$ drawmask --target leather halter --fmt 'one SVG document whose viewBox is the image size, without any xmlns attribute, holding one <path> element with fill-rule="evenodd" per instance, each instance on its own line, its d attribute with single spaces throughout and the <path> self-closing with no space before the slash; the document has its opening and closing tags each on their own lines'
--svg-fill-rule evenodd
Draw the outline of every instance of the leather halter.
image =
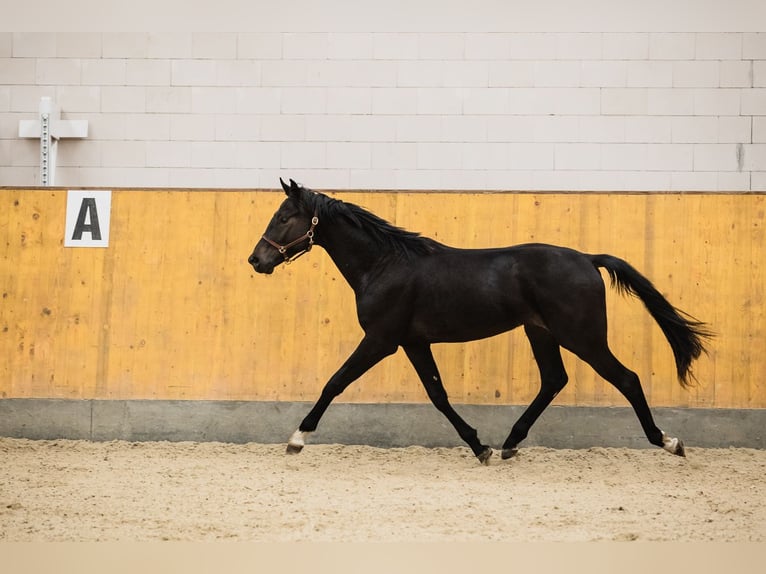
<svg viewBox="0 0 766 574">
<path fill-rule="evenodd" d="M 283 257 L 286 264 L 290 263 L 302 255 L 310 251 L 314 243 L 314 228 L 318 225 L 319 221 L 316 211 L 311 220 L 311 225 L 308 231 L 304 234 L 296 239 L 285 245 L 281 245 L 263 235 L 262 239 L 275 248 L 276 248 Z M 289 257 L 286 252 L 292 247 L 300 243 L 308 238 L 308 244 L 306 248 Z"/>
</svg>

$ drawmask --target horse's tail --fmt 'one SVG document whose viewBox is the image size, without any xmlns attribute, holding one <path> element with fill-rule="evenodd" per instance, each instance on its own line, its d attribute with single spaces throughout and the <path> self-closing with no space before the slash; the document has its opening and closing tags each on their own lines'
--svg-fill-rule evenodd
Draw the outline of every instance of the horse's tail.
<svg viewBox="0 0 766 574">
<path fill-rule="evenodd" d="M 608 272 L 613 286 L 621 293 L 628 293 L 639 298 L 662 330 L 672 349 L 676 363 L 678 378 L 682 386 L 687 387 L 691 382 L 696 380 L 691 370 L 691 362 L 698 358 L 702 352 L 706 352 L 704 341 L 711 338 L 713 334 L 704 323 L 699 321 L 670 304 L 653 285 L 650 281 L 624 260 L 607 254 L 589 255 L 593 265 L 597 268 L 602 267 Z"/>
</svg>

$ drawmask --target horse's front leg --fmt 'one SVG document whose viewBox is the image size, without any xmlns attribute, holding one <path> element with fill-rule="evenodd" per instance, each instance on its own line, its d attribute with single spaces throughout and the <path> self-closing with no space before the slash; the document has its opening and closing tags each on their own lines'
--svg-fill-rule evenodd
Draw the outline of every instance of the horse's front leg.
<svg viewBox="0 0 766 574">
<path fill-rule="evenodd" d="M 397 345 L 379 341 L 366 336 L 352 354 L 326 384 L 317 402 L 288 441 L 287 453 L 292 454 L 299 453 L 305 445 L 305 438 L 308 433 L 315 431 L 321 418 L 334 398 L 341 394 L 348 386 L 373 366 L 396 351 Z"/>
<path fill-rule="evenodd" d="M 468 445 L 481 463 L 488 465 L 493 452 L 490 447 L 481 443 L 476 430 L 460 417 L 449 402 L 448 395 L 444 387 L 429 345 L 413 345 L 403 346 L 406 353 L 415 368 L 430 399 L 434 405 L 451 423 L 459 435 Z"/>
</svg>

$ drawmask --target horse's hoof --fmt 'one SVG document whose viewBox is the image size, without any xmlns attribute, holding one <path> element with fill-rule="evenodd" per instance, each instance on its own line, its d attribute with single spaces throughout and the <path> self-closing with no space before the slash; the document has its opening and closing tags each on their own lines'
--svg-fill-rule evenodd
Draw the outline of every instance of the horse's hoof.
<svg viewBox="0 0 766 574">
<path fill-rule="evenodd" d="M 681 439 L 670 437 L 663 432 L 662 435 L 663 448 L 667 451 L 678 456 L 685 457 L 685 450 L 683 441 Z"/>
<path fill-rule="evenodd" d="M 519 449 L 514 447 L 514 448 L 503 449 L 501 455 L 502 460 L 506 460 L 513 457 L 518 453 Z"/>
<path fill-rule="evenodd" d="M 486 446 L 483 451 L 477 455 L 479 462 L 484 465 L 488 465 L 493 452 L 492 448 Z"/>
<path fill-rule="evenodd" d="M 296 454 L 300 453 L 305 445 L 305 437 L 307 433 L 299 430 L 296 430 L 291 436 L 287 443 L 286 454 Z"/>
</svg>

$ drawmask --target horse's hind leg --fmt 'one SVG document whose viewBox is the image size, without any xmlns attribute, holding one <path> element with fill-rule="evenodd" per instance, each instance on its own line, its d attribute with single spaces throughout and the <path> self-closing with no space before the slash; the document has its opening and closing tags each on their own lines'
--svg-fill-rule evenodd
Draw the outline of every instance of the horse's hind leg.
<svg viewBox="0 0 766 574">
<path fill-rule="evenodd" d="M 408 345 L 403 347 L 407 356 L 410 360 L 419 376 L 432 403 L 452 424 L 462 439 L 467 443 L 481 463 L 488 464 L 493 450 L 479 441 L 477 431 L 464 421 L 451 405 L 444 387 L 431 351 L 429 345 Z"/>
<path fill-rule="evenodd" d="M 568 379 L 561 356 L 559 344 L 547 329 L 535 326 L 525 326 L 525 331 L 532 347 L 533 354 L 540 370 L 541 382 L 541 389 L 533 401 L 513 426 L 511 432 L 503 445 L 501 457 L 505 459 L 512 457 L 517 453 L 519 443 L 526 438 L 531 427 L 556 396 L 567 383 Z"/>
<path fill-rule="evenodd" d="M 644 394 L 637 374 L 629 370 L 616 359 L 605 343 L 594 348 L 582 353 L 574 350 L 580 357 L 591 365 L 597 372 L 601 376 L 615 386 L 626 398 L 633 408 L 650 443 L 663 448 L 669 452 L 681 456 L 685 456 L 684 443 L 679 439 L 668 436 L 656 426 Z"/>
</svg>

